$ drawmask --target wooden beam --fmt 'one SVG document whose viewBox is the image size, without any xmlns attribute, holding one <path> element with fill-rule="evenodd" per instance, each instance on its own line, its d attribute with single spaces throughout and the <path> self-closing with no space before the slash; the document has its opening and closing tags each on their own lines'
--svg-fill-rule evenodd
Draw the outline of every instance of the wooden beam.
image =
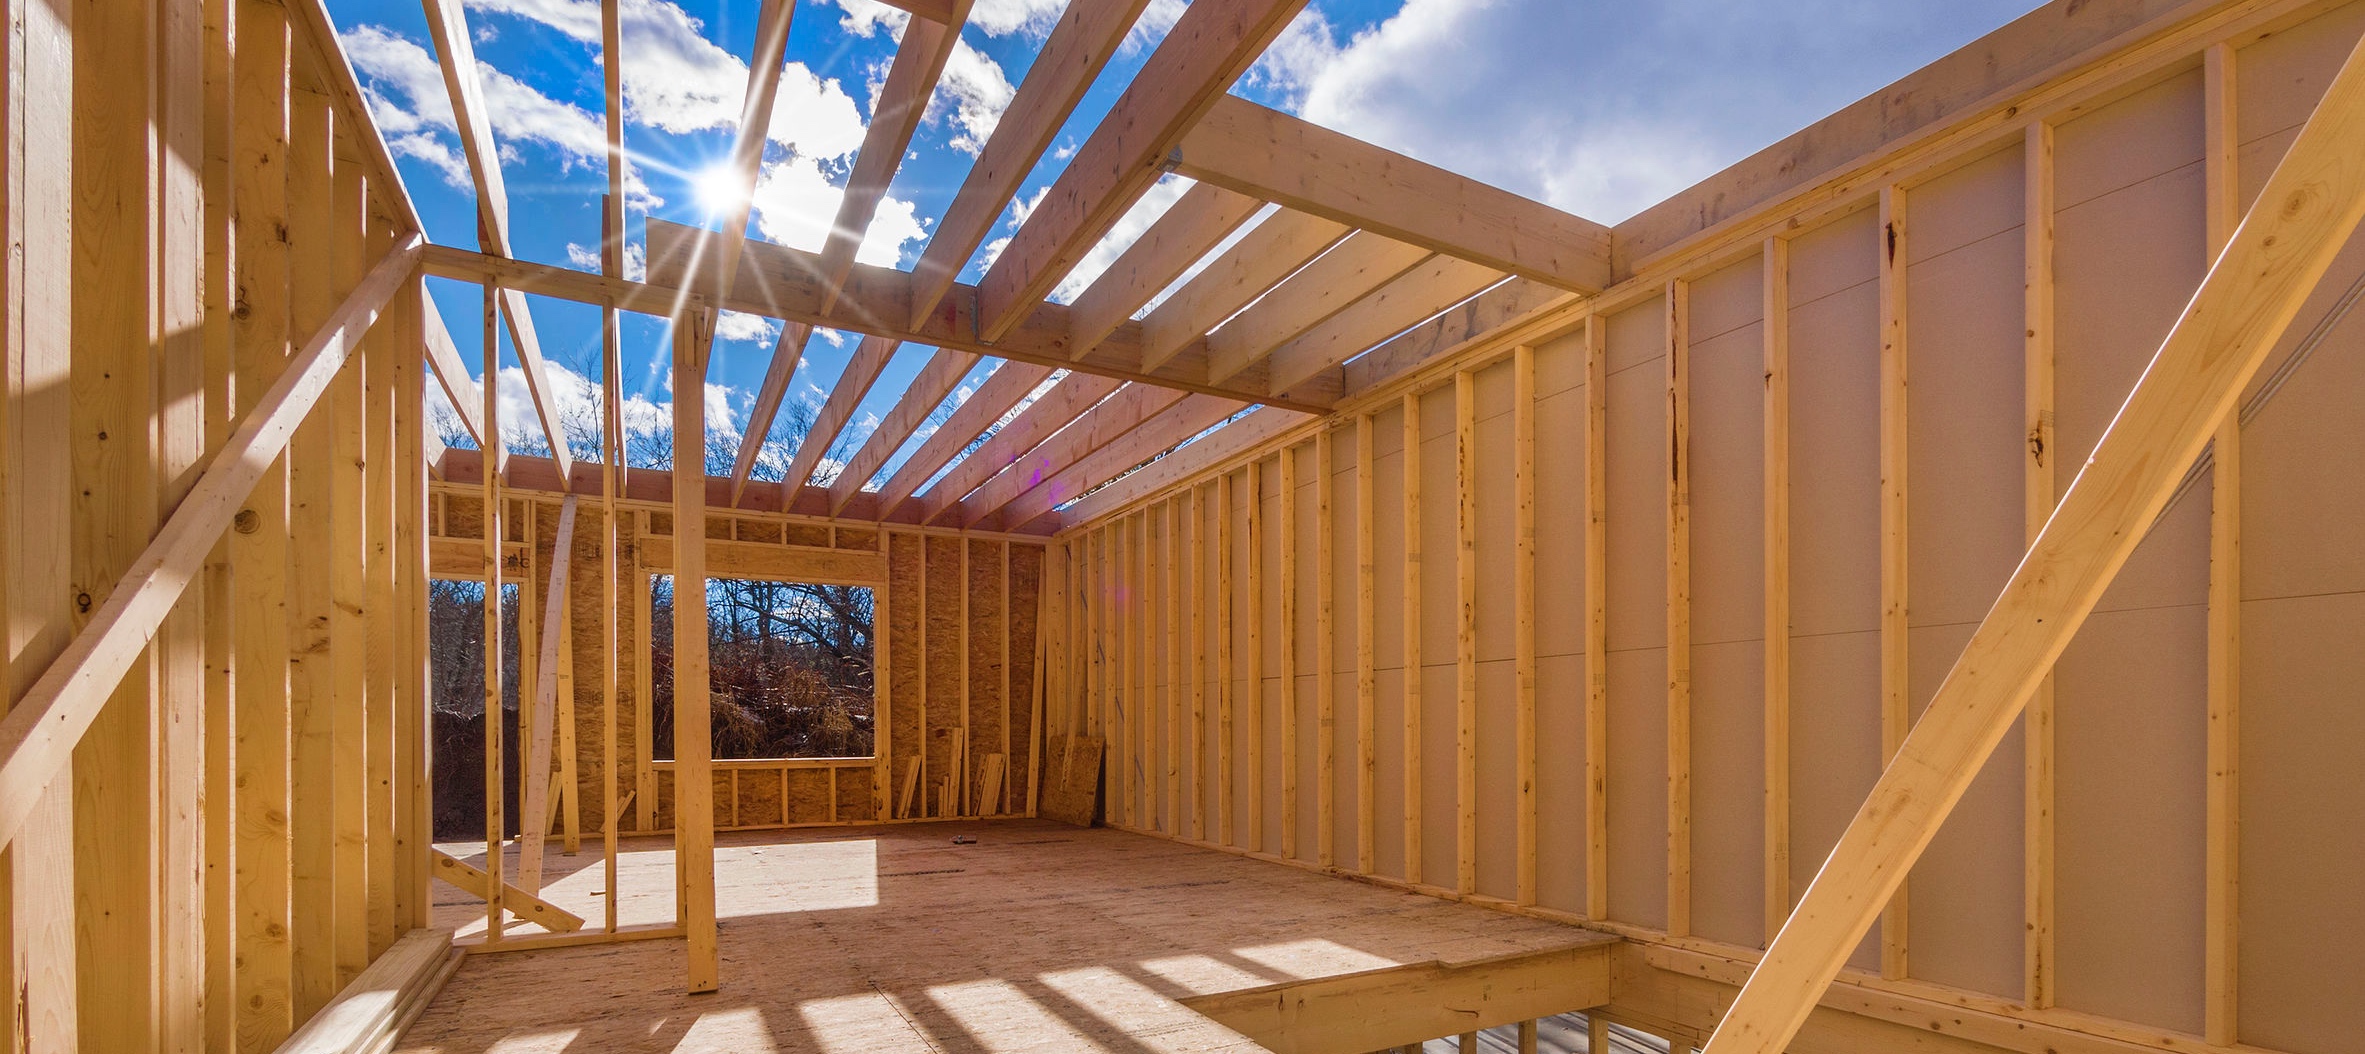
<svg viewBox="0 0 2365 1054">
<path fill-rule="evenodd" d="M 1084 496 L 1061 513 L 1066 524 L 1088 523 L 1261 446 L 1310 420 L 1309 415 L 1273 407 L 1261 407 L 1199 439 L 1189 443 Z"/>
<path fill-rule="evenodd" d="M 1430 256 L 1342 310 L 1339 314 L 1268 351 L 1264 392 L 1298 392 L 1349 360 L 1471 298 L 1502 281 L 1501 273 L 1485 266 L 1444 256 Z"/>
<path fill-rule="evenodd" d="M 1497 1027 L 1606 1004 L 1611 997 L 1613 943 L 1599 940 L 1541 951 L 1520 952 L 1460 963 L 1432 961 L 1185 999 L 1184 1005 L 1280 1054 L 1360 1054 L 1406 1041 L 1407 1037 L 1438 1036 Z"/>
<path fill-rule="evenodd" d="M 1136 351 L 1139 367 L 1145 371 L 1159 371 L 1188 347 L 1351 233 L 1346 227 L 1330 221 L 1284 210 L 1267 216 L 1221 256 L 1179 288 L 1141 321 Z"/>
<path fill-rule="evenodd" d="M 1357 872 L 1368 875 L 1375 873 L 1376 809 L 1374 802 L 1376 775 L 1376 612 L 1373 607 L 1376 587 L 1375 506 L 1375 424 L 1373 414 L 1364 411 L 1355 417 L 1356 438 L 1355 459 L 1356 482 L 1355 507 L 1357 599 L 1356 603 L 1357 721 Z"/>
<path fill-rule="evenodd" d="M 719 986 L 714 863 L 707 608 L 704 584 L 707 578 L 705 528 L 707 504 L 701 475 L 681 474 L 674 477 L 673 527 L 674 549 L 674 801 L 676 905 L 688 939 L 686 959 L 687 987 L 691 993 L 711 992 Z M 674 394 L 673 447 L 675 465 L 700 462 L 705 428 L 703 383 L 678 383 Z M 673 349 L 674 377 L 704 378 L 712 339 L 711 319 L 701 311 L 676 321 Z"/>
<path fill-rule="evenodd" d="M 2024 544 L 2033 544 L 2054 511 L 2056 503 L 2054 342 L 2056 329 L 2054 263 L 2055 197 L 2054 126 L 2040 120 L 2031 123 L 2024 137 Z M 2024 721 L 2024 998 L 2031 1007 L 2051 1007 L 2054 993 L 2054 788 L 2053 681 L 2048 674 L 2031 697 Z"/>
<path fill-rule="evenodd" d="M 2211 440 L 2210 574 L 2208 582 L 2204 917 L 2204 1039 L 2213 1044 L 2234 1045 L 2238 1034 L 2240 883 L 2240 609 L 2242 601 L 2241 413 L 2224 413 Z M 2241 221 L 2236 51 L 2231 43 L 2219 42 L 2204 52 L 2205 238 L 2213 262 L 2232 239 L 2235 225 Z"/>
<path fill-rule="evenodd" d="M 291 358 L 288 367 L 243 420 L 201 477 L 73 639 L 0 721 L 0 843 L 14 837 L 105 701 L 146 646 L 266 468 L 283 452 L 296 425 L 311 410 L 371 322 L 378 316 L 415 265 L 421 240 L 414 234 L 387 256 Z"/>
<path fill-rule="evenodd" d="M 505 463 L 508 453 L 504 444 L 487 443 L 478 384 L 465 367 L 440 312 L 431 300 L 423 297 L 426 326 L 424 337 L 426 358 L 463 426 L 482 449 L 495 449 L 500 462 Z"/>
<path fill-rule="evenodd" d="M 1191 187 L 1103 273 L 1073 301 L 1069 315 L 1073 353 L 1081 358 L 1258 212 L 1264 203 L 1210 185 L 1198 184 Z"/>
<path fill-rule="evenodd" d="M 1762 262 L 1762 364 L 1764 383 L 1762 410 L 1763 520 L 1763 708 L 1764 765 L 1762 914 L 1764 941 L 1771 943 L 1790 911 L 1790 507 L 1790 378 L 1789 355 L 1790 269 L 1788 240 L 1769 236 L 1764 242 Z"/>
<path fill-rule="evenodd" d="M 1144 457 L 1171 447 L 1196 432 L 1182 432 L 1189 420 L 1161 420 L 1165 411 L 1195 397 L 1204 416 L 1223 406 L 1236 413 L 1241 404 L 1234 401 L 1141 384 L 1127 385 L 1006 466 L 971 495 L 957 502 L 959 525 L 972 528 L 1028 492 L 1103 449 L 1129 438 L 1137 441 L 1121 449 L 1140 452 Z"/>
<path fill-rule="evenodd" d="M 979 361 L 980 356 L 955 350 L 939 349 L 906 387 L 895 406 L 878 425 L 828 488 L 830 515 L 837 516 L 874 475 L 927 419 Z"/>
<path fill-rule="evenodd" d="M 1288 342 L 1333 317 L 1367 294 L 1390 282 L 1431 256 L 1428 250 L 1368 232 L 1354 232 L 1207 335 L 1207 367 L 1210 384 L 1229 381 Z"/>
<path fill-rule="evenodd" d="M 1537 753 L 1536 713 L 1538 678 L 1537 591 L 1536 563 L 1537 549 L 1536 399 L 1535 348 L 1523 343 L 1514 350 L 1513 458 L 1514 462 L 1514 718 L 1515 787 L 1517 792 L 1515 901 L 1522 905 L 1534 905 L 1537 894 Z"/>
<path fill-rule="evenodd" d="M 503 883 L 501 902 L 522 921 L 535 922 L 551 932 L 573 932 L 584 928 L 583 919 L 542 899 L 537 895 L 513 884 Z M 432 849 L 433 872 L 435 876 L 476 897 L 485 898 L 490 887 L 490 875 L 485 871 L 458 859 L 440 849 Z"/>
<path fill-rule="evenodd" d="M 1455 734 L 1456 746 L 1456 891 L 1465 895 L 1476 892 L 1478 723 L 1477 608 L 1476 382 L 1472 371 L 1465 369 L 1454 374 L 1456 516 L 1455 520 L 1456 624 L 1455 652 L 1456 680 Z"/>
<path fill-rule="evenodd" d="M 1175 24 L 998 257 L 979 285 L 979 333 L 986 341 L 998 341 L 1021 322 L 1163 173 L 1168 153 L 1263 52 L 1304 5 L 1304 0 L 1216 0 L 1191 6 Z"/>
<path fill-rule="evenodd" d="M 768 438 L 815 326 L 808 322 L 791 321 L 783 323 L 768 361 L 766 373 L 751 404 L 748 417 L 734 461 L 731 477 L 733 503 L 737 502 Z"/>
<path fill-rule="evenodd" d="M 1595 293 L 1612 285 L 1609 228 L 1395 153 L 1236 96 L 1224 95 L 1176 146 L 1169 161 L 1179 173 L 1445 254 L 1576 292 Z"/>
<path fill-rule="evenodd" d="M 849 175 L 832 225 L 821 252 L 824 313 L 833 308 L 878 207 L 901 163 L 944 68 L 959 39 L 972 0 L 949 0 L 950 18 L 909 20 L 884 82 L 876 96 L 863 142 Z"/>
<path fill-rule="evenodd" d="M 1316 593 L 1316 694 L 1318 790 L 1316 863 L 1323 868 L 1335 866 L 1337 766 L 1335 656 L 1335 592 L 1333 499 L 1335 487 L 1333 458 L 1334 430 L 1326 425 L 1315 433 L 1316 511 Z"/>
<path fill-rule="evenodd" d="M 1689 282 L 1679 279 L 1669 283 L 1665 293 L 1665 355 L 1666 605 L 1666 713 L 1667 929 L 1671 938 L 1691 935 L 1691 670 L 1691 587 L 1689 433 L 1690 402 L 1689 385 Z"/>
<path fill-rule="evenodd" d="M 897 341 L 875 337 L 867 337 L 861 340 L 797 448 L 780 484 L 784 506 L 804 487 L 821 460 L 847 425 L 900 345 Z"/>
<path fill-rule="evenodd" d="M 1001 529 L 1020 528 L 1054 512 L 1058 506 L 1085 494 L 1174 449 L 1178 443 L 1226 421 L 1247 407 L 1244 403 L 1196 393 L 1177 400 L 1119 438 L 1049 476 L 1002 507 L 997 514 Z M 980 518 L 980 526 L 991 522 L 990 518 Z"/>
<path fill-rule="evenodd" d="M 1787 1044 L 1895 889 L 2166 503 L 2365 213 L 2365 45 L 2352 53 L 2143 374 L 2112 424 L 1849 827 L 1710 1041 L 1708 1054 L 1779 1051 Z"/>
<path fill-rule="evenodd" d="M 1012 99 L 913 268 L 914 287 L 904 318 L 909 329 L 920 330 L 948 293 L 955 288 L 956 280 L 1108 60 L 1114 55 L 1150 0 L 1110 0 L 1106 3 L 1069 4 L 1035 56 Z"/>
<path fill-rule="evenodd" d="M 553 745 L 559 711 L 562 626 L 570 620 L 572 548 L 578 505 L 577 497 L 571 494 L 563 497 L 550 560 L 528 743 L 521 770 L 521 828 L 519 846 L 519 886 L 533 894 L 541 890 Z"/>
<path fill-rule="evenodd" d="M 921 496 L 921 523 L 934 522 L 974 492 L 1056 436 L 1106 398 L 1125 387 L 1121 382 L 1090 374 L 1069 373 L 976 448 L 970 451 Z"/>
<path fill-rule="evenodd" d="M 1598 316 L 1587 316 L 1583 333 L 1586 351 L 1587 391 L 1585 498 L 1585 630 L 1586 698 L 1584 706 L 1585 834 L 1585 916 L 1596 920 L 1608 917 L 1608 836 L 1607 825 L 1608 711 L 1607 630 L 1608 428 L 1606 323 Z"/>
<path fill-rule="evenodd" d="M 1910 694 L 1908 575 L 1909 562 L 1907 493 L 1909 414 L 1906 285 L 1909 228 L 1905 190 L 1891 183 L 1879 191 L 1880 252 L 1877 283 L 1880 344 L 1879 358 L 1880 578 L 1880 719 L 1883 766 L 1892 761 L 1911 727 Z M 1880 940 L 1881 974 L 1888 979 L 1902 979 L 1908 973 L 1908 886 L 1901 880 L 1883 915 Z"/>
<path fill-rule="evenodd" d="M 473 43 L 460 0 L 422 0 L 476 195 L 479 242 L 486 253 L 503 258 L 515 257 L 511 244 L 506 190 Z M 563 476 L 570 470 L 572 458 L 567 446 L 538 339 L 523 292 L 507 288 L 501 292 L 508 330 L 544 435 Z M 497 370 L 486 370 L 484 383 L 497 387 Z"/>
<path fill-rule="evenodd" d="M 1421 634 L 1421 442 L 1422 438 L 1420 393 L 1408 390 L 1401 398 L 1402 464 L 1402 515 L 1404 542 L 1401 618 L 1403 635 L 1403 748 L 1405 881 L 1419 885 L 1423 876 L 1421 788 L 1424 782 L 1421 764 L 1424 671 Z"/>
<path fill-rule="evenodd" d="M 974 440 L 1051 375 L 1052 368 L 1019 362 L 1002 362 L 902 465 L 879 490 L 878 514 L 883 518 L 893 514 L 921 484 L 926 483 Z"/>
</svg>

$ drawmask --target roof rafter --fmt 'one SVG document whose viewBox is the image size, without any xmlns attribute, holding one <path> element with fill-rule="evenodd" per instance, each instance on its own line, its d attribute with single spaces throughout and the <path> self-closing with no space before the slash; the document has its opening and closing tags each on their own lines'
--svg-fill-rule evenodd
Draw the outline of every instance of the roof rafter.
<svg viewBox="0 0 2365 1054">
<path fill-rule="evenodd" d="M 851 499 L 922 424 L 982 358 L 976 354 L 940 348 L 906 388 L 893 409 L 886 415 L 828 488 L 830 515 L 837 515 Z"/>
<path fill-rule="evenodd" d="M 1020 324 L 1165 170 L 1165 156 L 1255 60 L 1304 5 L 1305 0 L 1204 0 L 1190 5 L 999 256 L 980 284 L 979 334 L 988 342 L 998 341 Z"/>
<path fill-rule="evenodd" d="M 889 479 L 879 492 L 878 514 L 881 519 L 892 516 L 907 499 L 996 421 L 1005 415 L 1053 372 L 1049 366 L 1006 360 L 987 378 Z"/>
<path fill-rule="evenodd" d="M 1271 353 L 1277 347 L 1349 308 L 1365 295 L 1434 256 L 1429 250 L 1365 231 L 1357 231 L 1206 336 L 1208 377 L 1212 381 L 1229 381 Z"/>
<path fill-rule="evenodd" d="M 942 511 L 953 511 L 956 524 L 967 529 L 1042 482 L 1073 465 L 1078 461 L 1142 427 L 1149 420 L 1190 394 L 1168 387 L 1130 383 L 1064 425 L 1053 434 L 998 471 L 970 495 L 947 502 Z M 933 509 L 924 514 L 923 522 L 934 522 L 942 513 Z"/>
<path fill-rule="evenodd" d="M 1168 158 L 1174 171 L 1404 241 L 1572 291 L 1596 292 L 1611 285 L 1611 231 L 1604 226 L 1243 99 L 1225 94 L 1183 138 Z"/>
<path fill-rule="evenodd" d="M 1504 275 L 1484 265 L 1439 255 L 1426 260 L 1359 299 L 1331 319 L 1270 351 L 1264 360 L 1268 365 L 1264 382 L 1268 389 L 1288 390 L 1352 358 L 1502 281 Z"/>
<path fill-rule="evenodd" d="M 979 528 L 990 523 L 1025 524 L 1053 512 L 1057 507 L 1231 418 L 1249 405 L 1238 401 L 1201 393 L 1182 397 L 1098 449 L 1078 458 L 990 512 L 982 510 L 968 525 Z"/>
<path fill-rule="evenodd" d="M 944 215 L 914 269 L 916 284 L 907 318 L 909 329 L 923 328 L 1019 188 L 1150 0 L 1106 0 L 1094 3 L 1069 3 L 1021 82 L 1012 101 Z"/>
<path fill-rule="evenodd" d="M 1222 428 L 1089 492 L 1061 513 L 1063 524 L 1079 524 L 1102 517 L 1223 463 L 1303 424 L 1312 415 L 1266 405 L 1250 412 Z"/>
<path fill-rule="evenodd" d="M 1284 211 L 1275 213 L 1235 244 L 1233 248 L 1179 289 L 1142 321 L 1139 364 L 1144 371 L 1154 371 L 1171 364 L 1184 349 L 1351 233 L 1342 224 L 1301 213 Z"/>
<path fill-rule="evenodd" d="M 835 442 L 902 342 L 880 337 L 865 337 L 858 345 L 798 447 L 780 483 L 784 505 L 793 498 L 796 490 L 804 486 L 826 452 Z"/>
<path fill-rule="evenodd" d="M 1123 382 L 1093 374 L 1068 373 L 976 449 L 960 460 L 920 497 L 922 504 L 920 523 L 930 523 L 982 485 L 1123 386 Z"/>
<path fill-rule="evenodd" d="M 477 198 L 480 241 L 488 255 L 514 257 L 510 240 L 506 191 L 472 41 L 460 0 L 422 0 Z M 527 383 L 529 394 L 555 461 L 562 473 L 569 471 L 573 460 L 558 419 L 546 367 L 523 291 L 504 287 L 500 291 L 504 317 Z M 480 442 L 497 449 L 505 446 L 498 438 L 480 436 Z M 488 376 L 484 383 L 498 384 L 497 378 Z M 495 463 L 505 463 L 505 449 Z"/>
<path fill-rule="evenodd" d="M 1191 187 L 1070 305 L 1071 340 L 1080 358 L 1263 208 L 1264 203 L 1205 183 Z"/>
</svg>

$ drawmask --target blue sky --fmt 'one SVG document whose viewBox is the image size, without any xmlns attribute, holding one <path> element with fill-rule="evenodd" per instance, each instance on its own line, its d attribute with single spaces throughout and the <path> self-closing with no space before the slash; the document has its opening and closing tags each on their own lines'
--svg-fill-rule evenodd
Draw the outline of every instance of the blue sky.
<svg viewBox="0 0 2365 1054">
<path fill-rule="evenodd" d="M 2026 12 L 2034 1 L 1678 0 L 1646 4 L 1561 0 L 1315 0 L 1234 92 L 1602 222 L 1616 222 Z M 600 197 L 606 186 L 597 0 L 466 0 L 509 193 L 515 253 L 525 259 L 596 270 Z M 735 136 L 756 0 L 624 0 L 626 145 L 633 165 L 627 227 L 636 244 L 645 215 L 708 226 L 710 173 Z M 904 16 L 868 0 L 800 0 L 751 227 L 752 236 L 818 249 L 892 53 Z M 910 268 L 1063 6 L 1063 0 L 978 0 L 955 55 L 861 251 L 863 261 Z M 421 6 L 416 0 L 327 0 L 330 10 L 433 241 L 474 247 L 474 204 Z M 1180 14 L 1181 0 L 1156 0 L 1108 67 L 965 275 L 971 281 Z M 710 430 L 735 439 L 771 351 L 776 322 L 727 316 L 709 375 Z M 599 362 L 597 309 L 536 298 L 533 315 L 564 400 L 594 398 Z M 627 314 L 622 377 L 634 428 L 661 429 L 671 395 L 664 322 Z M 905 345 L 850 425 L 841 450 L 861 442 L 934 349 Z M 858 340 L 826 333 L 811 343 L 789 399 L 818 405 Z M 1064 300 L 1109 261 L 1182 189 L 1171 179 L 1135 208 L 1057 296 Z M 464 355 L 478 349 L 475 287 L 431 282 Z M 535 449 L 521 383 L 504 375 L 508 441 L 517 449 Z M 957 401 L 994 363 L 988 359 L 952 397 Z"/>
</svg>

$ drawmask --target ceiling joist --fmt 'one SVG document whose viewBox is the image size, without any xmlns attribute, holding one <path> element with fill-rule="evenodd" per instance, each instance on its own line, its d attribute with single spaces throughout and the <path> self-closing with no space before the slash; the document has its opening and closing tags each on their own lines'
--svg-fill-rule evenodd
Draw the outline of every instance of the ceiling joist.
<svg viewBox="0 0 2365 1054">
<path fill-rule="evenodd" d="M 940 348 L 909 384 L 893 409 L 884 417 L 828 488 L 831 515 L 837 515 L 868 481 L 917 430 L 981 359 L 978 355 Z"/>
<path fill-rule="evenodd" d="M 1167 160 L 1172 171 L 1346 224 L 1571 291 L 1595 293 L 1611 285 L 1611 232 L 1607 227 L 1237 97 L 1226 95 L 1185 135 Z"/>
<path fill-rule="evenodd" d="M 1001 364 L 900 467 L 878 492 L 877 513 L 882 519 L 892 515 L 924 484 L 932 478 L 974 441 L 1049 377 L 1053 369 L 1043 365 L 1007 361 Z"/>
</svg>

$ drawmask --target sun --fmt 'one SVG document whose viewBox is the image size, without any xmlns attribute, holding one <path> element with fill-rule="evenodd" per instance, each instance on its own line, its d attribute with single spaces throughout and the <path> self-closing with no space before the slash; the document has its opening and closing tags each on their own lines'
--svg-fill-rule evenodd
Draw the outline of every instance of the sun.
<svg viewBox="0 0 2365 1054">
<path fill-rule="evenodd" d="M 690 180 L 696 199 L 711 214 L 726 213 L 745 205 L 748 199 L 742 176 L 726 163 L 717 163 L 695 173 Z"/>
</svg>

